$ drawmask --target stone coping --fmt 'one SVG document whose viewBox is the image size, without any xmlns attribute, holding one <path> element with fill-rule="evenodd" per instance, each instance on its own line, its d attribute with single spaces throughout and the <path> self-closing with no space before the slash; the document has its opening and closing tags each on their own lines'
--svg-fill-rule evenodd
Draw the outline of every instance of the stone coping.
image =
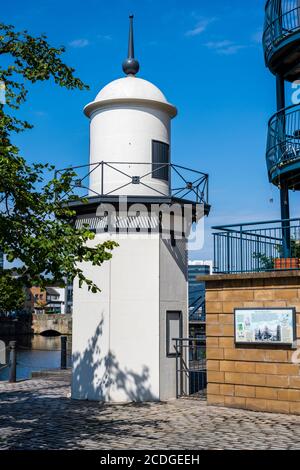
<svg viewBox="0 0 300 470">
<path fill-rule="evenodd" d="M 218 281 L 227 281 L 244 280 L 267 279 L 271 279 L 294 278 L 300 278 L 300 270 L 293 270 L 289 271 L 280 270 L 274 271 L 254 273 L 225 274 L 218 274 L 197 276 L 196 280 L 200 282 L 206 282 L 206 283 Z"/>
</svg>

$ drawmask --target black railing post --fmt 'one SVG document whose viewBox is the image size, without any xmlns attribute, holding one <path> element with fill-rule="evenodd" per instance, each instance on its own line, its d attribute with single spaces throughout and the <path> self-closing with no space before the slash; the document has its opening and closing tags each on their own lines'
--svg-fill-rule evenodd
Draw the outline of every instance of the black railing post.
<svg viewBox="0 0 300 470">
<path fill-rule="evenodd" d="M 101 196 L 103 196 L 104 192 L 104 187 L 103 189 L 104 183 L 104 163 L 102 160 L 101 165 Z"/>
<path fill-rule="evenodd" d="M 61 369 L 66 369 L 67 367 L 67 337 L 65 336 L 61 336 Z"/>
<path fill-rule="evenodd" d="M 181 340 L 180 343 L 180 396 L 183 396 L 183 372 L 184 366 L 183 349 L 183 340 Z"/>
<path fill-rule="evenodd" d="M 216 270 L 217 263 L 216 256 L 216 235 L 217 234 L 213 233 L 213 271 L 215 274 Z"/>
<path fill-rule="evenodd" d="M 243 226 L 240 226 L 240 271 L 242 274 L 243 270 Z"/>
<path fill-rule="evenodd" d="M 176 338 L 175 342 L 176 340 L 176 397 L 178 400 L 179 396 L 178 381 L 178 372 L 179 374 L 178 365 L 178 341 Z"/>
<path fill-rule="evenodd" d="M 207 174 L 206 183 L 206 201 L 208 205 L 209 203 L 209 177 Z"/>
<path fill-rule="evenodd" d="M 280 0 L 275 3 L 273 13 L 275 18 L 276 18 L 274 22 L 275 32 L 274 30 L 275 38 L 281 37 L 282 35 L 283 26 L 282 22 L 283 18 L 282 11 L 282 0 Z"/>
<path fill-rule="evenodd" d="M 280 189 L 281 211 L 282 226 L 283 250 L 283 258 L 289 258 L 291 255 L 291 250 L 290 229 L 290 225 L 288 219 L 290 219 L 289 200 L 289 193 L 288 184 L 282 181 Z M 280 144 L 279 147 L 281 153 L 285 150 L 286 134 L 286 120 L 284 108 L 285 108 L 285 81 L 283 77 L 277 74 L 276 79 L 276 88 L 277 108 L 277 112 L 282 111 L 282 115 L 277 116 L 279 120 L 278 139 Z"/>
<path fill-rule="evenodd" d="M 257 233 L 255 236 L 255 264 L 256 268 L 255 268 L 258 273 L 260 270 L 260 257 L 259 259 L 260 253 L 260 247 L 259 236 Z"/>
<path fill-rule="evenodd" d="M 16 381 L 16 341 L 10 341 L 9 344 L 10 351 L 9 370 L 9 383 L 15 383 Z"/>
<path fill-rule="evenodd" d="M 283 244 L 282 249 L 283 253 L 283 258 L 291 258 L 291 241 L 290 224 L 289 217 L 290 219 L 289 202 L 289 192 L 288 187 L 286 184 L 281 187 L 280 193 L 281 199 L 281 214 L 283 222 L 282 223 L 282 242 Z"/>
<path fill-rule="evenodd" d="M 230 253 L 230 234 L 228 231 L 226 236 L 227 242 L 227 273 L 229 274 L 231 269 L 231 265 L 230 260 L 231 260 Z"/>
</svg>

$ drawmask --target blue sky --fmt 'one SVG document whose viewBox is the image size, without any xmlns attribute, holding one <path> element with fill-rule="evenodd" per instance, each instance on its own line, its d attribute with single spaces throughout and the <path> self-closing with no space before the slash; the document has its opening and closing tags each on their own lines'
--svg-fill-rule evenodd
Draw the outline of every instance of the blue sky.
<svg viewBox="0 0 300 470">
<path fill-rule="evenodd" d="M 21 113 L 36 127 L 16 139 L 23 155 L 30 161 L 51 162 L 60 168 L 74 164 L 88 163 L 89 135 L 88 121 L 81 110 L 107 82 L 122 76 L 121 64 L 127 51 L 128 13 L 135 13 L 135 52 L 141 66 L 139 76 L 154 82 L 179 109 L 179 116 L 172 122 L 172 161 L 210 173 L 210 201 L 213 209 L 206 223 L 208 232 L 211 225 L 280 218 L 278 191 L 268 183 L 265 161 L 265 151 L 267 120 L 276 111 L 274 78 L 265 67 L 261 43 L 261 34 L 264 17 L 264 0 L 253 0 L 249 2 L 216 0 L 212 3 L 205 0 L 116 0 L 109 2 L 101 0 L 72 1 L 44 0 L 16 1 L 2 5 L 2 20 L 13 24 L 19 29 L 27 29 L 33 34 L 46 33 L 51 43 L 66 46 L 65 62 L 74 66 L 79 77 L 90 85 L 90 91 L 84 92 L 62 90 L 52 84 L 38 84 L 31 88 L 27 103 Z M 292 216 L 298 216 L 299 194 L 291 194 Z M 203 251 L 191 257 L 212 257 L 210 236 Z M 287 103 L 291 104 L 291 88 L 287 85 Z"/>
</svg>

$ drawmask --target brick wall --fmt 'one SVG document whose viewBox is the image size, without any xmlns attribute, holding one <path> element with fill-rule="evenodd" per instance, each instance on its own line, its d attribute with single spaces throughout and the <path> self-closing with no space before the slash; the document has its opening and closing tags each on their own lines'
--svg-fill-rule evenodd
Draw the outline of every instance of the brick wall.
<svg viewBox="0 0 300 470">
<path fill-rule="evenodd" d="M 32 286 L 34 287 L 27 288 L 26 291 L 26 299 L 24 304 L 24 308 L 27 312 L 31 313 L 33 312 L 35 307 L 39 307 L 40 308 L 45 305 L 46 305 L 47 301 L 46 300 L 46 291 L 41 289 L 40 287 Z M 38 296 L 36 302 L 35 300 L 35 296 Z"/>
<path fill-rule="evenodd" d="M 233 276 L 214 276 L 206 280 L 207 296 L 206 308 L 207 314 L 207 357 L 208 379 L 208 404 L 284 413 L 300 414 L 300 365 L 292 363 L 292 355 L 296 352 L 288 349 L 262 349 L 261 347 L 247 348 L 234 347 L 234 309 L 239 307 L 254 308 L 296 307 L 297 315 L 297 337 L 300 346 L 300 273 L 280 273 Z"/>
</svg>

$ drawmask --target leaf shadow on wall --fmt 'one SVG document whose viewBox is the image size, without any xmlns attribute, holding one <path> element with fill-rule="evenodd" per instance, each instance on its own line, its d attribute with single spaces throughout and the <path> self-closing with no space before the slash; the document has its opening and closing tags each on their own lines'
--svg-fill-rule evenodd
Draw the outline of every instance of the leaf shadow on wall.
<svg viewBox="0 0 300 470">
<path fill-rule="evenodd" d="M 104 319 L 102 318 L 93 335 L 90 339 L 86 348 L 83 354 L 75 353 L 73 355 L 72 397 L 83 400 L 93 399 L 101 402 L 110 401 L 112 387 L 123 395 L 127 402 L 145 402 L 158 401 L 158 397 L 153 394 L 149 383 L 150 377 L 150 372 L 148 367 L 144 365 L 140 373 L 130 369 L 122 369 L 119 362 L 114 354 L 110 350 L 104 357 L 101 353 L 101 338 L 103 334 Z M 137 349 L 136 354 L 140 354 Z"/>
</svg>

